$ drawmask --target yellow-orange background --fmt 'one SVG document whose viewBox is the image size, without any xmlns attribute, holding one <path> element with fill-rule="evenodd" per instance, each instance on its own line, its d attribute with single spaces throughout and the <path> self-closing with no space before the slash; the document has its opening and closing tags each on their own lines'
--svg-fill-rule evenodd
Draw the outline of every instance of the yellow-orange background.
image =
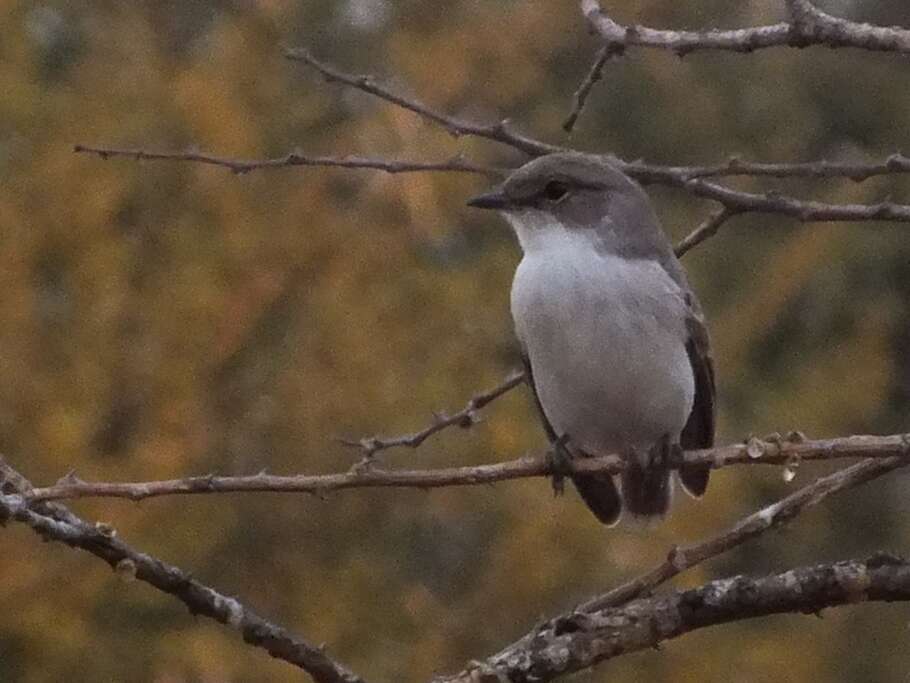
<svg viewBox="0 0 910 683">
<path fill-rule="evenodd" d="M 49 483 L 73 469 L 86 480 L 138 480 L 208 473 L 343 471 L 356 459 L 335 437 L 407 431 L 425 425 L 433 409 L 458 409 L 473 392 L 496 383 L 517 364 L 507 301 L 518 250 L 502 222 L 463 206 L 485 181 L 467 175 L 295 169 L 234 175 L 211 166 L 98 159 L 71 153 L 73 143 L 199 150 L 246 158 L 302 152 L 439 159 L 464 149 L 480 162 L 516 164 L 521 157 L 485 142 L 459 141 L 386 103 L 332 86 L 281 56 L 281 46 L 302 44 L 352 71 L 375 73 L 438 108 L 485 121 L 511 116 L 520 128 L 554 142 L 664 163 L 712 162 L 734 153 L 763 160 L 878 159 L 910 143 L 906 59 L 823 49 L 675 56 L 637 51 L 608 68 L 571 140 L 559 131 L 573 91 L 597 47 L 573 3 L 352 0 L 348 2 L 14 2 L 0 7 L 0 451 L 36 483 Z M 372 680 L 423 680 L 494 651 L 549 615 L 653 564 L 673 543 L 697 540 L 791 489 L 776 471 L 748 468 L 720 472 L 703 503 L 682 500 L 666 524 L 646 532 L 602 529 L 573 494 L 554 501 L 544 480 L 428 492 L 352 491 L 327 498 L 267 494 L 74 503 L 78 513 L 115 524 L 122 536 L 311 639 Z M 906 431 L 910 409 L 910 244 L 906 225 L 801 225 L 773 216 L 737 219 L 685 260 L 711 323 L 719 376 L 721 441 L 798 428 L 813 436 Z M 145 586 L 118 581 L 104 564 L 10 526 L 0 538 L 0 680 L 13 682 L 102 681 L 202 682 L 299 680 L 306 677 Z M 706 630 L 579 676 L 590 681 L 898 681 L 910 672 L 905 606 L 864 606 L 827 612 L 823 621 L 795 615 Z M 906 479 L 895 476 L 812 511 L 788 528 L 694 571 L 681 585 L 742 571 L 757 573 L 887 549 L 908 552 Z M 383 453 L 386 466 L 443 466 L 509 459 L 544 445 L 527 393 L 520 389 L 494 404 L 476 429 L 442 433 L 418 450 Z M 780 19 L 767 2 L 639 0 L 616 9 L 617 19 L 666 26 L 738 26 Z M 766 183 L 830 202 L 910 201 L 905 180 Z M 679 193 L 652 188 L 663 222 L 675 239 L 694 227 L 710 208 Z M 910 24 L 904 0 L 820 4 L 870 22 Z M 796 485 L 827 469 L 805 464 Z"/>
</svg>

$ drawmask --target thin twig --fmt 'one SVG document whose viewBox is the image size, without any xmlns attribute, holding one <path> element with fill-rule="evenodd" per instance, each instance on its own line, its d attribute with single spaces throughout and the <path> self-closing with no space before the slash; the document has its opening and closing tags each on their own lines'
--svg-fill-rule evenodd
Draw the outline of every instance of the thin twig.
<svg viewBox="0 0 910 683">
<path fill-rule="evenodd" d="M 881 27 L 840 19 L 822 12 L 805 0 L 786 0 L 792 21 L 769 25 L 730 30 L 679 31 L 673 30 L 660 30 L 638 25 L 625 26 L 616 22 L 605 13 L 597 0 L 581 0 L 581 12 L 606 44 L 624 48 L 635 46 L 669 50 L 680 56 L 699 50 L 718 50 L 747 53 L 760 49 L 782 46 L 800 48 L 816 45 L 831 47 L 853 47 L 867 50 L 910 54 L 910 30 L 894 27 Z"/>
<path fill-rule="evenodd" d="M 407 97 L 385 86 L 379 84 L 373 76 L 350 74 L 317 59 L 307 50 L 299 48 L 286 50 L 285 55 L 288 59 L 304 63 L 318 71 L 330 82 L 339 82 L 413 112 L 425 119 L 441 126 L 455 137 L 468 135 L 488 139 L 520 150 L 531 156 L 535 156 L 566 150 L 514 132 L 505 120 L 491 124 L 480 124 L 445 114 L 435 110 L 413 98 Z"/>
<path fill-rule="evenodd" d="M 725 532 L 715 537 L 687 547 L 675 547 L 669 552 L 666 560 L 646 573 L 615 588 L 605 594 L 592 599 L 578 607 L 578 611 L 589 612 L 618 606 L 645 594 L 679 574 L 707 560 L 718 556 L 793 518 L 804 510 L 818 504 L 831 495 L 872 480 L 896 469 L 907 466 L 910 462 L 905 455 L 881 459 L 868 459 L 821 478 L 774 503 L 746 516 Z"/>
<path fill-rule="evenodd" d="M 459 155 L 443 162 L 425 162 L 353 156 L 334 157 L 305 155 L 298 152 L 292 152 L 281 157 L 257 160 L 232 159 L 199 152 L 159 152 L 140 149 L 123 149 L 80 145 L 74 145 L 73 152 L 93 154 L 105 160 L 112 157 L 125 157 L 140 161 L 158 161 L 191 162 L 223 167 L 238 175 L 257 170 L 297 167 L 334 167 L 378 170 L 392 174 L 415 172 L 460 172 L 485 175 L 494 178 L 502 178 L 506 170 L 478 165 L 466 160 Z"/>
<path fill-rule="evenodd" d="M 550 459 L 543 457 L 527 457 L 493 464 L 430 470 L 386 470 L 375 467 L 353 468 L 346 472 L 333 474 L 281 476 L 262 473 L 256 475 L 231 477 L 210 475 L 168 480 L 137 482 L 86 482 L 71 474 L 51 486 L 33 489 L 27 497 L 31 501 L 83 498 L 122 498 L 136 501 L 152 497 L 195 494 L 257 492 L 321 494 L 346 489 L 391 487 L 425 489 L 458 486 L 472 486 L 510 480 L 553 475 Z M 783 439 L 774 434 L 766 440 L 751 438 L 748 442 L 710 449 L 686 452 L 681 458 L 671 458 L 669 465 L 677 468 L 682 464 L 709 464 L 715 468 L 746 464 L 789 465 L 799 461 L 902 456 L 907 450 L 907 435 L 879 436 L 857 436 L 809 441 L 795 433 Z M 578 472 L 599 472 L 620 473 L 625 465 L 619 457 L 611 455 L 574 460 L 571 466 Z"/>
<path fill-rule="evenodd" d="M 317 683 L 365 683 L 362 679 L 328 656 L 323 648 L 311 644 L 281 627 L 262 618 L 235 598 L 223 594 L 193 578 L 187 573 L 154 557 L 136 550 L 119 539 L 116 530 L 105 524 L 89 524 L 60 504 L 35 502 L 29 499 L 29 483 L 7 463 L 0 461 L 0 524 L 12 521 L 23 523 L 46 540 L 59 542 L 88 552 L 102 559 L 127 580 L 137 579 L 180 600 L 192 614 L 209 617 L 238 631 L 246 642 L 267 651 L 270 655 L 294 665 L 310 674 Z"/>
<path fill-rule="evenodd" d="M 818 614 L 825 608 L 875 601 L 910 601 L 910 563 L 889 553 L 878 553 L 864 560 L 851 560 L 799 568 L 760 578 L 739 576 L 712 581 L 696 588 L 633 601 L 620 608 L 610 608 L 591 613 L 571 613 L 552 620 L 487 660 L 471 662 L 465 670 L 453 676 L 434 679 L 436 683 L 500 683 L 511 681 L 543 683 L 629 653 L 657 647 L 664 641 L 704 627 L 777 614 Z"/>
<path fill-rule="evenodd" d="M 512 373 L 502 383 L 491 389 L 473 396 L 463 409 L 451 415 L 440 412 L 434 413 L 433 421 L 425 428 L 417 432 L 391 437 L 370 436 L 357 439 L 340 439 L 343 444 L 361 449 L 368 459 L 381 450 L 397 447 L 417 448 L 429 437 L 449 427 L 455 426 L 465 429 L 472 427 L 480 421 L 477 412 L 493 401 L 525 381 L 525 372 L 518 371 Z"/>
<path fill-rule="evenodd" d="M 571 133 L 581 113 L 594 86 L 602 77 L 603 71 L 606 65 L 611 59 L 621 56 L 624 50 L 622 46 L 608 44 L 602 47 L 598 52 L 596 57 L 584 79 L 574 94 L 571 111 L 562 125 L 565 132 Z"/>
<path fill-rule="evenodd" d="M 680 258 L 693 248 L 697 246 L 707 239 L 715 235 L 722 225 L 730 218 L 737 213 L 725 206 L 717 210 L 700 225 L 676 245 L 674 251 L 677 257 Z"/>
</svg>

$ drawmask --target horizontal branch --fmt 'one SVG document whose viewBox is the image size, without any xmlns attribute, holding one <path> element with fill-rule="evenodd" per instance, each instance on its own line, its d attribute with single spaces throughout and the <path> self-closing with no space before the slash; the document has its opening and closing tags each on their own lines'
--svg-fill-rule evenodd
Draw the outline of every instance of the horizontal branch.
<svg viewBox="0 0 910 683">
<path fill-rule="evenodd" d="M 257 170 L 275 169 L 293 167 L 332 167 L 377 170 L 392 174 L 418 172 L 459 172 L 485 175 L 494 178 L 501 178 L 506 171 L 472 163 L 459 156 L 440 162 L 426 162 L 352 156 L 308 156 L 295 151 L 280 157 L 257 160 L 247 160 L 235 159 L 198 152 L 160 152 L 135 149 L 96 147 L 78 144 L 73 147 L 74 153 L 84 153 L 96 155 L 105 160 L 114 157 L 124 157 L 139 161 L 191 162 L 222 167 L 238 175 Z"/>
<path fill-rule="evenodd" d="M 31 501 L 88 498 L 123 498 L 136 501 L 152 497 L 196 494 L 258 492 L 322 494 L 345 489 L 390 487 L 423 489 L 488 484 L 509 480 L 551 476 L 552 471 L 547 458 L 524 457 L 516 460 L 484 465 L 431 470 L 385 470 L 375 466 L 351 468 L 348 472 L 331 474 L 280 476 L 263 473 L 247 476 L 200 476 L 169 480 L 138 482 L 85 482 L 70 474 L 51 486 L 33 489 L 27 497 Z M 754 438 L 743 444 L 686 452 L 682 459 L 671 459 L 670 466 L 677 467 L 683 462 L 690 464 L 710 464 L 713 468 L 742 464 L 793 465 L 801 461 L 852 458 L 906 456 L 910 447 L 907 435 L 881 436 L 857 436 L 809 441 L 794 433 L 789 440 L 776 437 L 765 440 Z M 572 465 L 576 471 L 620 473 L 624 467 L 622 461 L 615 455 L 575 460 Z"/>
<path fill-rule="evenodd" d="M 119 539 L 114 529 L 105 524 L 91 524 L 78 517 L 59 504 L 37 502 L 30 499 L 28 482 L 7 463 L 0 461 L 0 525 L 12 521 L 25 524 L 46 540 L 59 542 L 88 552 L 107 562 L 118 574 L 144 582 L 180 600 L 192 614 L 209 617 L 238 631 L 247 643 L 265 650 L 274 657 L 292 664 L 309 673 L 317 683 L 364 683 L 364 680 L 330 658 L 322 647 L 315 646 L 259 616 L 235 598 L 224 595 L 193 578 L 187 573 L 154 557 L 136 550 Z"/>
<path fill-rule="evenodd" d="M 876 176 L 910 173 L 910 158 L 900 153 L 895 153 L 880 161 L 863 163 L 823 161 L 773 163 L 748 161 L 733 155 L 721 163 L 699 166 L 666 166 L 645 164 L 639 161 L 619 163 L 623 171 L 645 183 L 684 183 L 689 180 L 700 178 L 741 176 L 784 178 L 812 178 L 816 179 L 845 178 L 859 183 Z"/>
<path fill-rule="evenodd" d="M 736 212 L 746 212 L 776 214 L 783 214 L 802 222 L 860 221 L 869 220 L 885 220 L 905 222 L 910 221 L 910 205 L 897 204 L 889 201 L 869 205 L 863 204 L 831 204 L 813 201 L 800 200 L 774 192 L 758 194 L 735 190 L 713 183 L 696 179 L 685 183 L 683 187 L 694 195 L 711 199 Z"/>
<path fill-rule="evenodd" d="M 389 87 L 379 84 L 374 76 L 350 74 L 317 59 L 308 51 L 301 48 L 285 50 L 285 58 L 306 64 L 320 73 L 329 82 L 338 82 L 379 98 L 414 113 L 427 120 L 441 126 L 455 137 L 470 136 L 483 138 L 510 146 L 532 156 L 537 156 L 565 149 L 517 133 L 511 130 L 506 120 L 490 124 L 481 124 L 439 112 L 417 100 L 394 91 Z"/>
<path fill-rule="evenodd" d="M 260 159 L 238 159 L 194 151 L 158 151 L 135 148 L 102 147 L 78 144 L 73 147 L 74 153 L 92 154 L 104 159 L 119 157 L 142 161 L 190 162 L 223 167 L 238 175 L 253 171 L 294 167 L 333 167 L 375 170 L 391 173 L 432 172 L 461 172 L 499 178 L 509 173 L 511 169 L 485 166 L 471 162 L 458 155 L 445 161 L 429 162 L 354 156 L 308 156 L 296 151 L 279 157 Z M 895 152 L 882 161 L 865 163 L 831 162 L 827 160 L 787 163 L 772 163 L 748 161 L 735 156 L 722 163 L 699 166 L 645 164 L 641 161 L 627 162 L 611 156 L 611 160 L 623 171 L 643 184 L 657 184 L 683 186 L 690 180 L 707 178 L 740 176 L 784 178 L 845 178 L 859 182 L 878 176 L 910 173 L 910 158 Z"/>
<path fill-rule="evenodd" d="M 620 608 L 608 608 L 588 613 L 571 613 L 550 621 L 505 650 L 483 662 L 474 662 L 464 671 L 454 676 L 437 679 L 437 683 L 542 683 L 628 653 L 656 647 L 664 641 L 710 626 L 777 614 L 792 613 L 816 614 L 825 608 L 874 601 L 910 601 L 910 563 L 891 555 L 881 553 L 864 560 L 853 560 L 798 568 L 779 574 L 758 578 L 740 576 L 712 581 L 700 587 L 633 601 Z"/>
<path fill-rule="evenodd" d="M 619 50 L 634 46 L 669 50 L 680 56 L 696 51 L 715 50 L 748 53 L 761 49 L 776 47 L 802 48 L 817 45 L 833 48 L 852 47 L 866 50 L 910 54 L 910 30 L 894 27 L 882 27 L 840 19 L 819 10 L 806 0 L 785 0 L 792 21 L 741 29 L 689 31 L 660 30 L 638 25 L 620 25 L 605 13 L 597 0 L 581 0 L 581 11 L 589 23 L 607 45 Z"/>
<path fill-rule="evenodd" d="M 874 204 L 832 204 L 797 199 L 774 192 L 758 194 L 734 190 L 700 178 L 715 175 L 754 174 L 786 177 L 788 164 L 750 164 L 731 162 L 721 166 L 705 167 L 652 166 L 613 159 L 625 171 L 645 184 L 655 183 L 678 187 L 694 195 L 719 202 L 728 210 L 725 215 L 719 214 L 698 228 L 678 246 L 681 254 L 707 239 L 731 216 L 740 213 L 782 214 L 804 222 L 855 221 L 887 221 L 910 222 L 910 206 L 888 201 Z M 94 154 L 102 158 L 125 157 L 137 160 L 158 160 L 200 163 L 224 167 L 238 174 L 260 169 L 300 166 L 315 166 L 374 169 L 392 173 L 437 171 L 465 172 L 500 178 L 507 170 L 477 165 L 458 157 L 442 162 L 412 162 L 360 157 L 309 157 L 294 153 L 278 158 L 258 160 L 238 160 L 195 152 L 161 152 L 76 145 L 73 152 Z M 910 160 L 896 155 L 882 165 L 840 165 L 823 162 L 790 165 L 794 176 L 808 177 L 817 174 L 821 177 L 873 175 L 880 172 L 904 172 L 910 169 Z"/>
</svg>

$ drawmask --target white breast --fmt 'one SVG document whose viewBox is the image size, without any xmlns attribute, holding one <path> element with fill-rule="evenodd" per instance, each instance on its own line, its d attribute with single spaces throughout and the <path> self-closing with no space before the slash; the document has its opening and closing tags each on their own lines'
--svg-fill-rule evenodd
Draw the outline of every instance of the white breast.
<svg viewBox="0 0 910 683">
<path fill-rule="evenodd" d="M 594 454 L 612 452 L 629 447 L 645 451 L 666 433 L 676 442 L 693 406 L 694 380 L 686 350 L 685 303 L 678 286 L 655 260 L 631 260 L 598 253 L 588 236 L 556 226 L 535 225 L 531 231 L 526 219 L 518 232 L 525 254 L 514 277 L 511 302 L 516 331 L 530 358 L 537 392 L 547 417 L 558 434 L 568 434 L 571 442 Z"/>
</svg>

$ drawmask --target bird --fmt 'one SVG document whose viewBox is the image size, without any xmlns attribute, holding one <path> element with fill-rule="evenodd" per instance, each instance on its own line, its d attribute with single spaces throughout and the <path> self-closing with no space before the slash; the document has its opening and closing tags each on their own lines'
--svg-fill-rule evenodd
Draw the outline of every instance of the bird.
<svg viewBox="0 0 910 683">
<path fill-rule="evenodd" d="M 615 526 L 625 510 L 633 520 L 648 521 L 664 517 L 670 508 L 673 489 L 670 460 L 682 450 L 713 447 L 716 415 L 715 383 L 709 336 L 702 308 L 644 190 L 609 157 L 577 152 L 559 152 L 540 156 L 511 172 L 500 185 L 468 201 L 468 206 L 499 211 L 515 231 L 522 253 L 511 287 L 511 311 L 528 381 L 556 462 L 618 453 L 623 465 L 618 484 L 610 474 L 578 471 L 565 467 L 583 501 L 604 525 Z M 675 471 L 683 489 L 700 498 L 709 486 L 710 464 L 683 464 Z"/>
</svg>

